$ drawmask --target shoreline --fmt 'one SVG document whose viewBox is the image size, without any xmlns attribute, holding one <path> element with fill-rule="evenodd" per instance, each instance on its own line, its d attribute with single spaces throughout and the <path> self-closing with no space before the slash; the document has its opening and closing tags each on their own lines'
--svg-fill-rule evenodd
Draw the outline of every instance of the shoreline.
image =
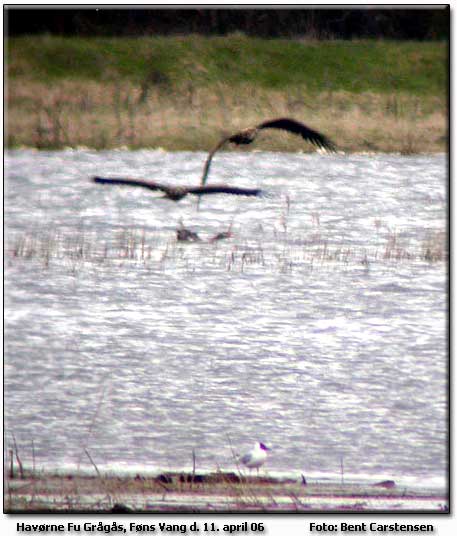
<svg viewBox="0 0 457 536">
<path fill-rule="evenodd" d="M 386 152 L 380 151 L 359 150 L 349 151 L 338 151 L 334 153 L 329 153 L 322 150 L 318 151 L 291 150 L 278 148 L 278 150 L 250 148 L 236 149 L 225 148 L 218 151 L 217 155 L 233 153 L 244 154 L 257 153 L 262 154 L 289 153 L 295 155 L 302 155 L 306 156 L 319 155 L 358 156 L 371 156 L 382 155 L 405 156 L 415 157 L 420 156 L 441 156 L 445 158 L 449 157 L 449 151 L 445 149 L 437 149 L 434 151 L 420 151 L 407 154 L 403 154 L 399 151 L 390 151 Z M 167 154 L 170 153 L 201 153 L 204 159 L 209 153 L 203 149 L 190 150 L 182 149 L 167 149 L 161 146 L 148 146 L 133 148 L 124 145 L 101 149 L 83 145 L 77 146 L 64 146 L 56 148 L 40 148 L 30 145 L 21 145 L 12 147 L 5 146 L 5 153 L 18 151 L 41 152 L 76 152 L 80 151 L 95 152 L 103 152 L 107 153 L 114 152 L 154 152 Z"/>
<path fill-rule="evenodd" d="M 271 118 L 286 117 L 293 118 L 326 135 L 344 152 L 364 151 L 409 154 L 446 151 L 448 144 L 448 112 L 446 48 L 443 43 L 392 43 L 385 41 L 299 43 L 232 37 L 208 39 L 198 37 L 94 40 L 81 38 L 66 39 L 38 36 L 34 38 L 12 39 L 8 42 L 5 143 L 8 148 L 26 146 L 47 149 L 84 146 L 96 149 L 162 147 L 168 150 L 211 151 L 222 137 Z M 312 152 L 313 148 L 291 134 L 263 132 L 254 145 L 261 150 Z M 84 61 L 72 63 L 68 61 L 79 53 Z M 358 68 L 362 56 L 365 68 Z M 276 62 L 269 61 L 273 53 Z"/>
<path fill-rule="evenodd" d="M 49 472 L 8 476 L 5 482 L 4 513 L 132 513 L 223 513 L 274 512 L 278 513 L 303 512 L 387 512 L 448 513 L 448 495 L 445 490 L 415 489 L 400 485 L 391 480 L 359 484 L 351 482 L 344 483 L 318 482 L 309 483 L 303 478 L 297 478 L 245 475 L 239 472 L 165 472 L 152 476 L 126 476 L 115 474 L 103 475 L 97 468 L 97 475 L 85 475 L 72 473 L 60 474 Z"/>
</svg>

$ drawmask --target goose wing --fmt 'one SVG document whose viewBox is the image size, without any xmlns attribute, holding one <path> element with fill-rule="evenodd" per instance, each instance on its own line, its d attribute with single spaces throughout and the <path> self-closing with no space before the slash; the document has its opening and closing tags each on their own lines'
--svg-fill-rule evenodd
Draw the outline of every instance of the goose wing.
<svg viewBox="0 0 457 536">
<path fill-rule="evenodd" d="M 166 187 L 160 184 L 155 182 L 142 180 L 138 179 L 120 178 L 105 178 L 96 176 L 92 180 L 96 183 L 106 184 L 123 185 L 134 186 L 146 188 L 152 190 L 160 190 L 165 191 Z"/>
<path fill-rule="evenodd" d="M 218 185 L 214 184 L 210 185 L 193 187 L 188 188 L 188 193 L 199 195 L 214 194 L 221 193 L 237 195 L 254 196 L 258 196 L 263 192 L 259 189 L 255 189 L 235 187 L 227 186 L 229 185 L 220 184 Z"/>
<path fill-rule="evenodd" d="M 253 454 L 249 452 L 245 454 L 239 458 L 239 461 L 245 465 L 249 464 L 252 460 L 253 458 Z"/>
<path fill-rule="evenodd" d="M 314 130 L 300 122 L 293 119 L 285 118 L 279 118 L 271 120 L 262 123 L 257 126 L 258 129 L 273 128 L 284 130 L 296 134 L 301 135 L 304 139 L 321 148 L 327 149 L 331 151 L 336 151 L 336 145 L 324 135 Z"/>
</svg>

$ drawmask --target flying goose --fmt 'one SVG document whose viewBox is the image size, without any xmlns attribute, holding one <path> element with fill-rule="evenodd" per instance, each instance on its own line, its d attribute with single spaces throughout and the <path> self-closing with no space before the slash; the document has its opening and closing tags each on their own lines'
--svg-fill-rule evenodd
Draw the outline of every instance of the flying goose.
<svg viewBox="0 0 457 536">
<path fill-rule="evenodd" d="M 190 193 L 199 196 L 209 194 L 215 194 L 219 193 L 250 196 L 258 196 L 262 194 L 261 189 L 254 189 L 233 187 L 223 184 L 215 184 L 213 185 L 188 187 L 184 186 L 174 186 L 166 185 L 155 182 L 136 179 L 122 178 L 105 178 L 96 176 L 92 178 L 95 183 L 135 186 L 142 187 L 153 191 L 158 190 L 164 192 L 164 197 L 177 202 Z"/>
<path fill-rule="evenodd" d="M 320 148 L 332 151 L 336 151 L 336 147 L 334 143 L 325 136 L 300 122 L 289 118 L 278 118 L 262 122 L 258 125 L 244 129 L 232 135 L 223 138 L 209 154 L 206 160 L 201 181 L 201 185 L 205 184 L 207 179 L 212 159 L 215 153 L 220 149 L 228 142 L 238 145 L 247 145 L 254 141 L 260 130 L 271 128 L 283 130 L 299 135 L 305 140 L 310 142 Z"/>
</svg>

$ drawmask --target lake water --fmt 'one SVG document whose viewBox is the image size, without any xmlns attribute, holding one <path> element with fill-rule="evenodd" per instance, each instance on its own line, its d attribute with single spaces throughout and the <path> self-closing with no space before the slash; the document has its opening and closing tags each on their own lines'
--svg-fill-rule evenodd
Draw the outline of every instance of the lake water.
<svg viewBox="0 0 457 536">
<path fill-rule="evenodd" d="M 5 359 L 4 374 L 6 446 L 10 449 L 14 435 L 23 463 L 43 468 L 93 470 L 85 449 L 99 469 L 140 473 L 191 468 L 194 449 L 198 470 L 236 470 L 233 452 L 241 452 L 260 439 L 272 449 L 263 472 L 339 480 L 343 462 L 345 478 L 371 481 L 387 478 L 408 484 L 446 488 L 448 443 L 447 260 L 439 255 L 446 243 L 447 207 L 447 156 L 289 154 L 253 152 L 220 153 L 215 157 L 209 181 L 264 189 L 265 196 L 257 198 L 220 195 L 202 197 L 199 212 L 191 195 L 176 204 L 144 189 L 96 185 L 88 179 L 94 175 L 137 177 L 178 184 L 198 184 L 205 157 L 204 153 L 149 151 L 80 151 L 44 152 L 19 150 L 5 154 Z M 201 243 L 177 243 L 176 230 L 181 223 L 200 234 Z M 231 227 L 233 238 L 212 243 L 207 239 Z"/>
</svg>

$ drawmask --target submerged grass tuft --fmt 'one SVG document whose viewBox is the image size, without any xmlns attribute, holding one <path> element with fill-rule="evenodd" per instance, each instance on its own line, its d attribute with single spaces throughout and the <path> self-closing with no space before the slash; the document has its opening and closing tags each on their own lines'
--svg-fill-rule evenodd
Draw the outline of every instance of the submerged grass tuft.
<svg viewBox="0 0 457 536">
<path fill-rule="evenodd" d="M 44 230 L 17 234 L 8 240 L 7 255 L 9 262 L 31 260 L 38 261 L 44 269 L 54 264 L 65 265 L 73 272 L 81 270 L 88 264 L 115 264 L 128 262 L 132 267 L 138 264 L 153 270 L 182 270 L 189 273 L 205 268 L 231 272 L 270 271 L 274 273 L 290 273 L 305 269 L 322 269 L 329 266 L 341 268 L 359 266 L 368 270 L 371 264 L 384 264 L 416 262 L 445 262 L 448 258 L 448 243 L 445 231 L 426 231 L 422 240 L 412 245 L 404 242 L 403 238 L 395 231 L 388 231 L 380 240 L 379 229 L 375 228 L 379 245 L 372 248 L 335 245 L 330 247 L 328 237 L 321 231 L 313 232 L 305 237 L 295 233 L 273 230 L 273 247 L 269 238 L 268 247 L 261 237 L 255 242 L 233 239 L 215 243 L 207 242 L 180 243 L 174 238 L 159 232 L 149 232 L 141 228 L 115 231 L 111 236 L 100 237 L 97 233 L 80 231 L 73 234 L 64 234 L 56 230 Z M 264 229 L 262 235 L 267 236 L 269 231 Z"/>
</svg>

